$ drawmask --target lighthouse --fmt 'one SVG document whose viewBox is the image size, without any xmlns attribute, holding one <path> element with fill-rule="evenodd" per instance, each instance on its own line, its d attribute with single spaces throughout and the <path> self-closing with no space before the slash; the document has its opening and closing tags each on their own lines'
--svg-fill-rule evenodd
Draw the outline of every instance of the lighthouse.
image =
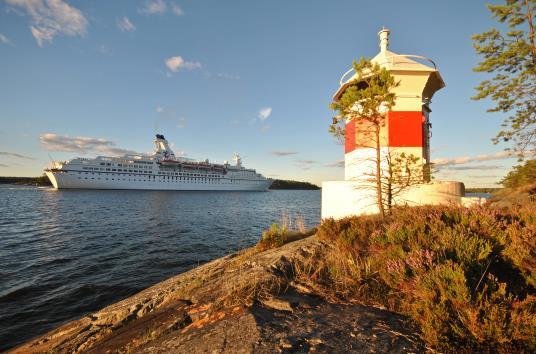
<svg viewBox="0 0 536 354">
<path fill-rule="evenodd" d="M 398 197 L 394 204 L 406 204 L 413 205 L 426 204 L 461 203 L 464 192 L 463 182 L 430 181 L 430 147 L 431 127 L 430 116 L 432 99 L 436 92 L 444 88 L 445 84 L 434 61 L 423 56 L 410 54 L 397 54 L 389 50 L 390 38 L 390 29 L 383 28 L 379 33 L 379 53 L 370 61 L 389 71 L 397 84 L 392 90 L 395 96 L 394 105 L 382 112 L 385 118 L 381 125 L 379 137 L 381 168 L 383 174 L 389 167 L 388 162 L 392 156 L 411 156 L 415 166 L 421 169 L 420 179 Z M 379 213 L 376 197 L 375 185 L 371 177 L 375 172 L 377 151 L 375 144 L 371 144 L 358 118 L 340 117 L 345 123 L 344 162 L 345 180 L 323 182 L 322 199 L 322 218 L 331 217 L 338 218 L 352 215 Z M 357 73 L 351 69 L 342 75 L 339 87 L 332 98 L 337 102 L 351 85 L 359 85 Z"/>
</svg>

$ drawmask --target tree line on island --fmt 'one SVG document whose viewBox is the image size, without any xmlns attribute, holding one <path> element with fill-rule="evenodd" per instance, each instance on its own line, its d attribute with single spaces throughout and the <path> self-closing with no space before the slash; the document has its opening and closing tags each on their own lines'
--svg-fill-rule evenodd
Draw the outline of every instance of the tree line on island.
<svg viewBox="0 0 536 354">
<path fill-rule="evenodd" d="M 0 176 L 0 184 L 8 184 L 23 185 L 46 186 L 52 186 L 51 182 L 45 174 L 41 176 L 35 177 L 16 177 L 4 176 Z"/>
</svg>

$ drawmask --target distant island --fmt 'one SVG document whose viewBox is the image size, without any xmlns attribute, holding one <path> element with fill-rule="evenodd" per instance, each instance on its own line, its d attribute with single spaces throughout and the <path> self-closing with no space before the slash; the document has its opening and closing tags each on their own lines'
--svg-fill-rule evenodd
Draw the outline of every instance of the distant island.
<svg viewBox="0 0 536 354">
<path fill-rule="evenodd" d="M 46 175 L 41 175 L 43 176 L 35 177 L 4 177 L 0 176 L 0 184 L 9 184 L 24 185 L 47 186 L 52 186 L 51 182 L 50 181 Z"/>
<path fill-rule="evenodd" d="M 272 184 L 269 189 L 277 190 L 276 189 L 291 190 L 318 190 L 321 188 L 316 185 L 308 182 L 303 182 L 290 180 L 286 180 L 276 179 Z"/>
<path fill-rule="evenodd" d="M 492 194 L 497 192 L 503 189 L 504 188 L 498 187 L 494 187 L 496 188 L 490 187 L 488 188 L 466 188 L 465 191 L 467 193 L 488 193 Z"/>
</svg>

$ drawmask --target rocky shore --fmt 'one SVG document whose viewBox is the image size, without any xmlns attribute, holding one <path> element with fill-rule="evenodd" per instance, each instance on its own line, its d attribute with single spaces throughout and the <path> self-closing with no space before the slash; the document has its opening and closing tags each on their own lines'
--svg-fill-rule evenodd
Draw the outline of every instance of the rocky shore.
<svg viewBox="0 0 536 354">
<path fill-rule="evenodd" d="M 221 258 L 157 284 L 135 295 L 82 318 L 71 322 L 11 350 L 10 353 L 39 353 L 44 352 L 67 353 L 133 353 L 207 353 L 237 353 L 346 352 L 351 351 L 393 353 L 424 352 L 426 348 L 418 333 L 403 316 L 378 308 L 355 303 L 330 302 L 319 296 L 314 289 L 297 281 L 296 270 L 313 257 L 320 257 L 330 246 L 313 235 L 274 249 L 261 252 L 254 248 Z"/>
</svg>

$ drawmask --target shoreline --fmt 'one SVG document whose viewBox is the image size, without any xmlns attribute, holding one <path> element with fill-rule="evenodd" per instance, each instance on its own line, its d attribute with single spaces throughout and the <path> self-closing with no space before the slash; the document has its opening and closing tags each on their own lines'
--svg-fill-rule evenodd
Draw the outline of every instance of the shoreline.
<svg viewBox="0 0 536 354">
<path fill-rule="evenodd" d="M 7 351 L 8 353 L 129 351 L 134 352 L 200 352 L 211 349 L 220 348 L 219 352 L 255 352 L 266 353 L 306 347 L 332 351 L 351 350 L 347 338 L 352 338 L 364 350 L 380 350 L 387 345 L 402 350 L 424 351 L 424 343 L 411 331 L 404 327 L 405 319 L 402 315 L 370 306 L 329 303 L 315 295 L 314 291 L 294 281 L 293 274 L 296 265 L 304 263 L 307 258 L 325 252 L 329 246 L 314 235 L 285 244 L 278 248 L 260 251 L 254 247 L 214 260 L 156 284 L 136 294 L 79 319 L 67 323 Z M 324 326 L 325 319 L 337 317 L 338 325 Z M 365 319 L 359 330 L 354 323 L 361 315 Z M 377 321 L 384 323 L 391 331 L 376 328 Z M 357 338 L 350 335 L 362 331 L 361 335 Z M 304 336 L 304 328 L 308 328 L 310 333 Z M 333 339 L 335 334 L 341 340 Z"/>
</svg>

